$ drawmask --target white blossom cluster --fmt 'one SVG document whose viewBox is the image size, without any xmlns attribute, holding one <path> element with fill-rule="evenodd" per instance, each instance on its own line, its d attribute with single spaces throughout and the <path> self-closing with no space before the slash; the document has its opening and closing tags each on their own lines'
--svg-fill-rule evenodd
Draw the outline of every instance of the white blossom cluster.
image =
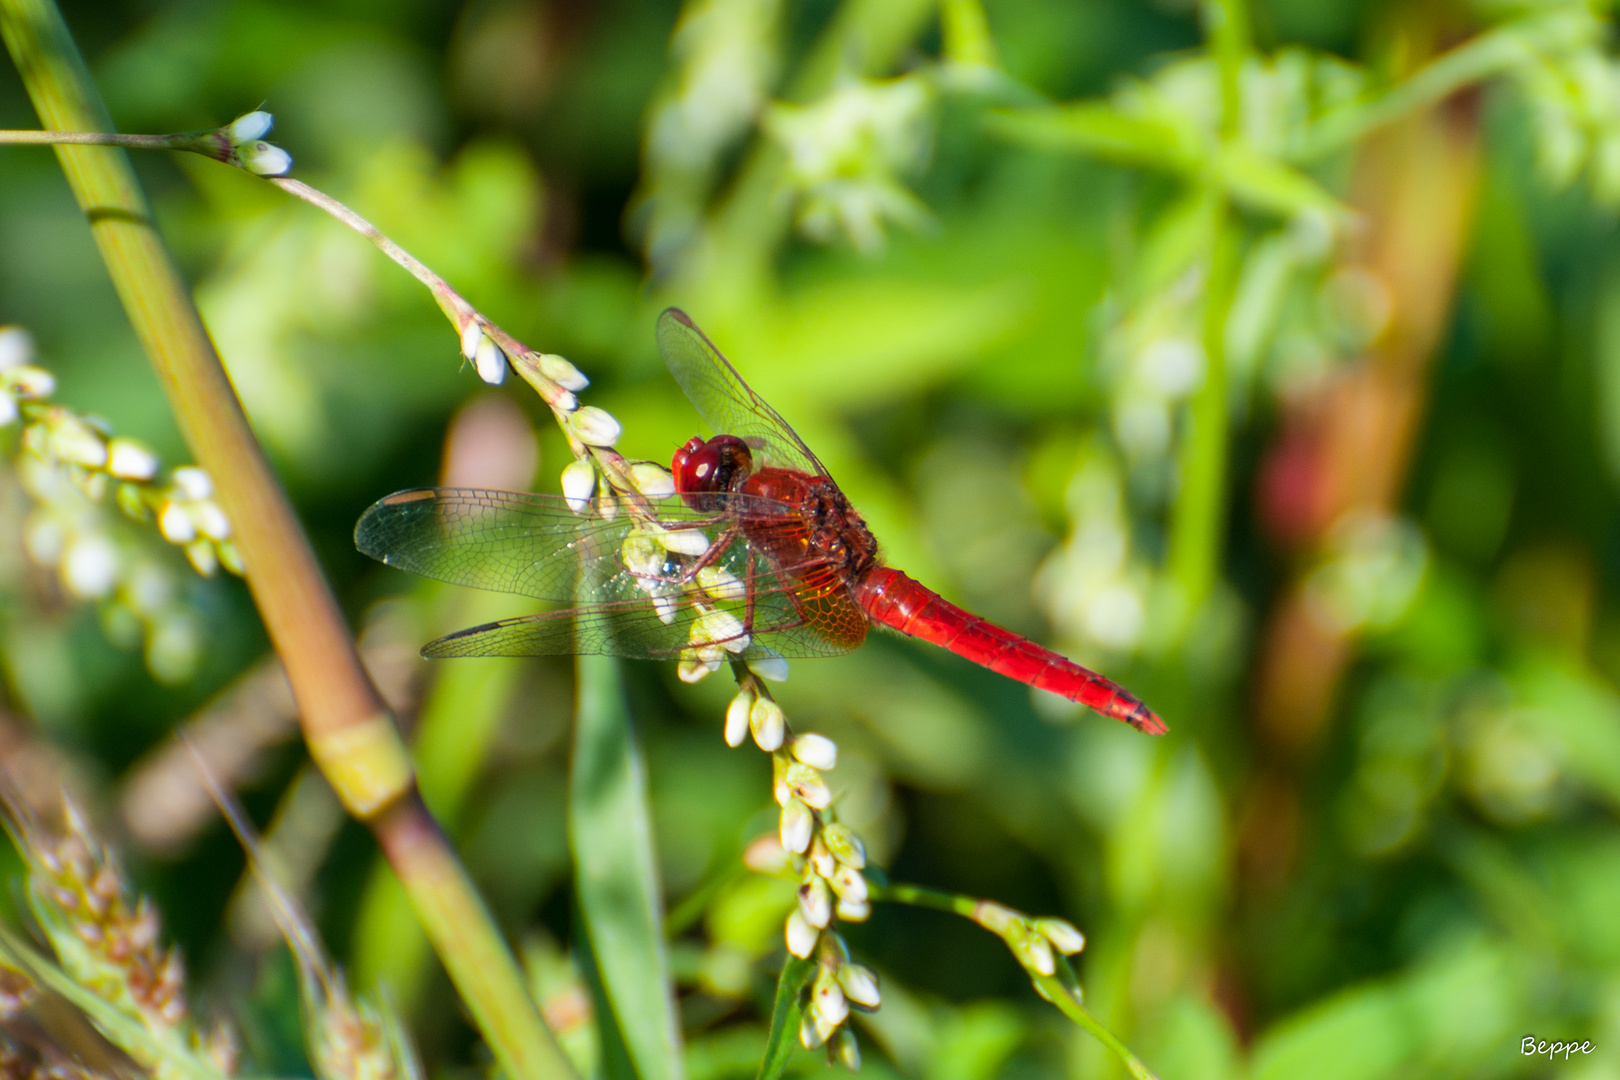
<svg viewBox="0 0 1620 1080">
<path fill-rule="evenodd" d="M 1085 946 L 1085 936 L 1067 920 L 1054 917 L 1033 918 L 1015 910 L 990 901 L 980 901 L 973 907 L 972 916 L 974 921 L 1002 937 L 1023 967 L 1041 976 L 1053 976 L 1058 970 L 1054 952 L 1067 956 L 1079 953 Z"/>
<path fill-rule="evenodd" d="M 239 117 L 221 131 L 229 144 L 229 162 L 256 175 L 269 177 L 285 175 L 290 169 L 293 161 L 287 151 L 263 140 L 273 126 L 273 116 L 267 112 L 256 110 Z"/>
<path fill-rule="evenodd" d="M 846 1022 L 852 1008 L 874 1012 L 881 1002 L 876 976 L 870 969 L 850 960 L 847 947 L 836 929 L 837 920 L 865 921 L 871 910 L 864 843 L 851 828 L 833 819 L 831 790 L 822 774 L 837 767 L 837 748 L 833 741 L 817 734 L 796 734 L 789 730 L 782 708 L 753 674 L 744 675 L 726 714 L 725 737 L 728 744 L 737 747 L 751 736 L 759 748 L 773 755 L 774 796 L 780 808 L 778 835 L 763 837 L 751 847 L 744 860 L 756 872 L 793 874 L 799 881 L 796 905 L 784 924 L 786 947 L 793 956 L 817 962 L 799 1032 L 805 1048 L 828 1047 L 829 1058 L 839 1060 L 852 1070 L 859 1068 L 859 1048 Z"/>
<path fill-rule="evenodd" d="M 104 423 L 48 401 L 56 382 L 49 372 L 33 364 L 32 339 L 18 326 L 0 329 L 0 427 L 21 426 L 14 452 L 17 478 L 34 503 L 24 523 L 24 548 L 35 564 L 55 570 L 64 592 L 75 599 L 99 602 L 111 637 L 143 642 L 148 666 L 158 678 L 174 682 L 188 677 L 202 651 L 202 634 L 195 615 L 178 597 L 178 581 L 164 563 L 117 529 L 104 507 L 108 493 L 125 517 L 155 524 L 165 540 L 182 548 L 197 573 L 210 576 L 222 565 L 238 575 L 243 572 L 228 520 L 214 499 L 208 474 L 195 467 L 176 468 L 163 479 L 158 457 L 138 440 L 110 434 Z"/>
<path fill-rule="evenodd" d="M 930 155 L 935 94 L 923 77 L 915 74 L 889 80 L 853 80 L 843 83 L 820 100 L 805 106 L 776 104 L 767 115 L 766 131 L 787 153 L 785 182 L 795 201 L 798 227 L 810 239 L 824 243 L 841 234 L 859 251 L 872 252 L 882 248 L 886 222 L 917 229 L 931 220 L 926 208 L 900 179 L 923 166 Z"/>
</svg>

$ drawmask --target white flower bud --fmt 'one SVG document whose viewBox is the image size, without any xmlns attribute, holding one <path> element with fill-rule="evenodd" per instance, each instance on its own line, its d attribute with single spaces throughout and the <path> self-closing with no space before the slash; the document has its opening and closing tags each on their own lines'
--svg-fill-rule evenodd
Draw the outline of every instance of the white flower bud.
<svg viewBox="0 0 1620 1080">
<path fill-rule="evenodd" d="M 669 529 L 655 534 L 659 543 L 669 551 L 693 557 L 700 557 L 709 550 L 710 544 L 705 534 L 700 529 Z"/>
<path fill-rule="evenodd" d="M 720 609 L 710 609 L 694 620 L 690 633 L 691 643 L 696 646 L 717 645 L 726 652 L 739 653 L 746 651 L 749 643 L 749 636 L 740 620 L 730 612 Z"/>
<path fill-rule="evenodd" d="M 55 376 L 47 370 L 29 365 L 23 365 L 11 368 L 5 372 L 3 382 L 12 389 L 16 396 L 24 400 L 43 400 L 55 392 Z"/>
<path fill-rule="evenodd" d="M 672 625 L 675 620 L 678 610 L 676 599 L 658 592 L 652 596 L 652 600 L 655 612 L 662 623 L 666 625 Z"/>
<path fill-rule="evenodd" d="M 782 847 L 787 851 L 794 854 L 803 854 L 809 845 L 814 826 L 814 818 L 811 809 L 801 801 L 791 798 L 780 814 L 779 837 Z"/>
<path fill-rule="evenodd" d="M 863 869 L 867 860 L 864 846 L 858 835 L 849 827 L 841 823 L 831 823 L 824 828 L 822 836 L 828 848 L 839 862 L 857 869 Z"/>
<path fill-rule="evenodd" d="M 649 498 L 654 499 L 666 498 L 674 494 L 675 487 L 672 475 L 669 470 L 655 462 L 647 461 L 638 461 L 630 466 L 631 480 L 637 490 Z"/>
<path fill-rule="evenodd" d="M 823 878 L 830 879 L 837 871 L 838 863 L 832 852 L 825 843 L 823 836 L 819 835 L 812 842 L 808 855 L 809 862 L 813 870 Z"/>
<path fill-rule="evenodd" d="M 0 389 L 0 427 L 8 426 L 18 418 L 20 411 L 16 400 L 10 392 Z"/>
<path fill-rule="evenodd" d="M 478 344 L 474 359 L 474 366 L 477 373 L 484 382 L 491 385 L 499 385 L 504 382 L 508 367 L 506 354 L 492 338 L 484 336 Z"/>
<path fill-rule="evenodd" d="M 59 416 L 51 427 L 51 448 L 62 461 L 92 468 L 101 468 L 108 462 L 108 451 L 105 439 L 97 430 L 75 417 L 69 416 Z"/>
<path fill-rule="evenodd" d="M 213 500 L 202 500 L 191 504 L 187 509 L 197 529 L 202 535 L 214 540 L 225 540 L 231 536 L 231 525 L 223 510 Z"/>
<path fill-rule="evenodd" d="M 811 1008 L 820 1015 L 829 1027 L 835 1027 L 847 1019 L 849 1012 L 848 1002 L 835 976 L 824 966 L 819 971 L 814 984 L 811 997 Z"/>
<path fill-rule="evenodd" d="M 485 338 L 482 324 L 474 317 L 468 321 L 461 331 L 460 343 L 461 353 L 466 360 L 471 361 L 476 357 L 480 344 Z"/>
<path fill-rule="evenodd" d="M 262 139 L 273 127 L 273 115 L 259 109 L 236 118 L 228 128 L 228 137 L 233 144 L 251 143 Z"/>
<path fill-rule="evenodd" d="M 871 969 L 856 963 L 845 963 L 838 970 L 838 978 L 845 994 L 850 1001 L 859 1006 L 870 1009 L 878 1008 L 881 1000 L 877 977 Z"/>
<path fill-rule="evenodd" d="M 1055 959 L 1050 945 L 1046 938 L 1025 927 L 1019 927 L 1008 934 L 1008 939 L 1016 958 L 1025 966 L 1034 970 L 1045 977 L 1055 973 Z"/>
<path fill-rule="evenodd" d="M 869 895 L 868 883 L 860 871 L 845 864 L 840 864 L 831 878 L 831 885 L 841 899 L 856 903 L 867 901 Z"/>
<path fill-rule="evenodd" d="M 768 697 L 760 697 L 751 708 L 749 717 L 750 727 L 756 743 L 761 750 L 772 753 L 781 746 L 785 735 L 785 714 L 778 703 Z"/>
<path fill-rule="evenodd" d="M 834 1041 L 834 1054 L 845 1068 L 852 1073 L 860 1071 L 861 1058 L 857 1039 L 853 1031 L 847 1026 L 838 1031 Z"/>
<path fill-rule="evenodd" d="M 562 491 L 574 513 L 585 513 L 596 487 L 597 475 L 593 462 L 587 458 L 579 458 L 571 462 L 564 469 L 561 476 Z"/>
<path fill-rule="evenodd" d="M 184 498 L 190 500 L 199 500 L 212 497 L 214 490 L 211 479 L 205 470 L 195 466 L 185 466 L 174 470 L 171 481 Z"/>
<path fill-rule="evenodd" d="M 833 894 L 825 879 L 812 873 L 809 880 L 800 885 L 798 892 L 799 911 L 808 924 L 818 929 L 825 928 L 831 920 L 833 905 Z"/>
<path fill-rule="evenodd" d="M 836 913 L 840 919 L 851 922 L 861 922 L 869 918 L 871 911 L 870 902 L 866 900 L 858 901 L 841 899 L 836 906 Z"/>
<path fill-rule="evenodd" d="M 805 764 L 821 770 L 830 770 L 836 767 L 837 747 L 833 741 L 823 736 L 814 733 L 797 736 L 791 747 L 792 755 Z"/>
<path fill-rule="evenodd" d="M 1084 950 L 1085 938 L 1082 932 L 1065 920 L 1053 917 L 1044 917 L 1035 920 L 1034 927 L 1041 934 L 1063 955 L 1072 955 Z"/>
<path fill-rule="evenodd" d="M 754 692 L 750 689 L 743 689 L 734 697 L 727 710 L 725 726 L 725 740 L 730 747 L 740 746 L 749 736 L 749 715 L 754 702 Z"/>
<path fill-rule="evenodd" d="M 700 682 L 719 668 L 721 661 L 717 658 L 710 658 L 702 656 L 682 657 L 677 666 L 677 673 L 680 680 L 690 684 L 694 684 Z"/>
<path fill-rule="evenodd" d="M 744 601 L 747 596 L 747 589 L 745 584 L 727 569 L 717 566 L 707 566 L 698 571 L 697 583 L 712 599 L 723 601 Z"/>
<path fill-rule="evenodd" d="M 112 475 L 121 479 L 143 481 L 152 479 L 158 471 L 159 461 L 155 454 L 142 443 L 127 437 L 118 437 L 111 440 L 108 445 L 109 456 L 106 470 Z"/>
<path fill-rule="evenodd" d="M 784 778 L 796 795 L 809 805 L 818 810 L 826 808 L 832 802 L 830 789 L 817 770 L 801 763 L 794 763 L 786 770 Z"/>
<path fill-rule="evenodd" d="M 195 539 L 196 528 L 184 505 L 174 501 L 165 501 L 158 515 L 158 525 L 161 533 L 170 543 L 181 544 L 188 543 Z"/>
<path fill-rule="evenodd" d="M 820 932 L 805 921 L 799 910 L 795 908 L 788 916 L 785 926 L 786 945 L 790 953 L 802 959 L 810 956 L 814 949 Z"/>
<path fill-rule="evenodd" d="M 0 326 L 0 370 L 11 369 L 28 363 L 33 359 L 34 350 L 32 338 L 28 331 L 19 325 Z"/>
<path fill-rule="evenodd" d="M 75 538 L 67 547 L 63 555 L 60 570 L 63 583 L 70 592 L 82 599 L 99 599 L 109 593 L 117 579 L 118 553 L 111 540 L 102 535 L 91 533 Z"/>
<path fill-rule="evenodd" d="M 554 354 L 541 354 L 536 361 L 536 365 L 542 375 L 569 391 L 578 392 L 589 386 L 589 380 L 574 365 L 561 356 Z"/>
<path fill-rule="evenodd" d="M 650 590 L 657 590 L 661 584 L 658 578 L 665 561 L 665 553 L 653 538 L 643 533 L 634 532 L 627 535 L 621 543 L 620 558 L 626 570 L 640 581 Z"/>
<path fill-rule="evenodd" d="M 610 447 L 614 445 L 622 433 L 622 429 L 619 423 L 611 414 L 596 406 L 585 406 L 570 415 L 569 423 L 576 437 L 582 442 L 589 446 Z"/>
<path fill-rule="evenodd" d="M 1020 919 L 1020 915 L 1011 909 L 992 901 L 982 900 L 975 905 L 971 918 L 982 926 L 998 934 L 1003 934 L 1016 922 Z"/>
<path fill-rule="evenodd" d="M 292 163 L 290 155 L 283 149 L 267 142 L 260 141 L 238 148 L 244 167 L 249 171 L 260 176 L 280 176 L 288 172 Z"/>
<path fill-rule="evenodd" d="M 813 1009 L 807 1009 L 801 1019 L 800 1036 L 801 1043 L 806 1049 L 813 1050 L 823 1045 L 836 1029 L 834 1025 L 830 1025 Z"/>
<path fill-rule="evenodd" d="M 751 671 L 765 680 L 779 683 L 787 681 L 789 670 L 787 660 L 773 651 L 765 650 L 766 655 L 750 659 L 748 663 Z"/>
<path fill-rule="evenodd" d="M 199 538 L 184 546 L 185 554 L 196 572 L 205 577 L 210 577 L 217 571 L 219 563 L 217 550 L 212 542 L 204 538 Z"/>
</svg>

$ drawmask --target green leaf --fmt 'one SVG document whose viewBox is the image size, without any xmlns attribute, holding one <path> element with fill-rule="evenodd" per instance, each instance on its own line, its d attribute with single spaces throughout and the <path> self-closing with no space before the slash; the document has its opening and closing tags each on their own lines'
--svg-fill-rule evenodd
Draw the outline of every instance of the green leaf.
<svg viewBox="0 0 1620 1080">
<path fill-rule="evenodd" d="M 680 1042 L 665 946 L 643 767 L 630 735 L 628 713 L 621 692 L 616 662 L 607 657 L 582 656 L 578 660 L 578 710 L 570 788 L 570 837 L 583 920 L 603 987 L 638 1075 L 643 1080 L 677 1080 L 682 1074 Z"/>
<path fill-rule="evenodd" d="M 1195 182 L 1212 182 L 1233 199 L 1257 210 L 1290 217 L 1309 210 L 1340 218 L 1349 217 L 1349 209 L 1304 172 L 1239 142 L 1218 143 L 1190 128 L 1155 116 L 1137 116 L 1111 105 L 1084 103 L 1054 108 L 1004 110 L 993 113 L 988 121 L 991 131 L 1011 141 L 1027 145 L 1087 154 L 1112 162 L 1176 174 Z"/>
<path fill-rule="evenodd" d="M 810 959 L 803 959 L 789 955 L 778 980 L 766 1049 L 756 1080 L 775 1080 L 782 1075 L 798 1043 L 797 1039 L 801 1017 L 801 998 L 816 970 L 816 963 Z"/>
<path fill-rule="evenodd" d="M 1041 148 L 1081 152 L 1117 163 L 1178 173 L 1192 173 L 1209 155 L 1207 140 L 1191 129 L 1156 118 L 1134 116 L 1108 104 L 1082 103 L 1064 106 L 992 111 L 985 120 L 991 132 L 1013 142 Z"/>
</svg>

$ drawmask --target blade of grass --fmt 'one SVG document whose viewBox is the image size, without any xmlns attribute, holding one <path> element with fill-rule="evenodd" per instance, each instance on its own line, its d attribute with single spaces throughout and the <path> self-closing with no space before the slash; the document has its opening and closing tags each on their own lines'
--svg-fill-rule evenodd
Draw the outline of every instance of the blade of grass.
<svg viewBox="0 0 1620 1080">
<path fill-rule="evenodd" d="M 644 773 L 631 733 L 615 660 L 583 655 L 577 663 L 579 699 L 570 785 L 569 830 L 583 920 L 607 999 L 641 1080 L 677 1080 L 682 1074 L 680 1041 L 664 939 Z"/>
<path fill-rule="evenodd" d="M 796 1048 L 802 1010 L 802 994 L 814 974 L 817 966 L 815 961 L 789 955 L 778 980 L 765 1052 L 756 1080 L 775 1080 L 782 1075 Z"/>
<path fill-rule="evenodd" d="M 350 812 L 367 823 L 399 876 L 478 1027 L 503 1068 L 515 1079 L 573 1076 L 573 1069 L 542 1021 L 510 953 L 469 878 L 418 796 L 409 759 L 385 705 L 364 671 L 347 626 L 301 526 L 254 436 L 178 270 L 164 247 L 124 150 L 102 146 L 57 146 L 56 153 L 128 315 L 152 362 L 195 460 L 213 477 L 219 502 L 232 522 L 253 598 L 294 689 L 306 743 Z M 111 123 L 60 13 L 49 0 L 0 0 L 0 32 L 45 128 L 75 131 L 107 130 Z"/>
</svg>

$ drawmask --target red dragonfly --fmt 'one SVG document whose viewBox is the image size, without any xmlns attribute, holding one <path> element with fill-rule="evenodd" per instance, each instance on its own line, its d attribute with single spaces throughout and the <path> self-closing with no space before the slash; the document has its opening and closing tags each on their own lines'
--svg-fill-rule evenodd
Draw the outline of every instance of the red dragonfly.
<svg viewBox="0 0 1620 1080">
<path fill-rule="evenodd" d="M 484 490 L 418 489 L 391 494 L 368 509 L 355 528 L 358 549 L 392 566 L 449 582 L 573 605 L 467 629 L 428 644 L 422 654 L 432 657 L 604 654 L 631 658 L 684 661 L 683 676 L 700 677 L 725 661 L 837 655 L 860 646 L 873 622 L 934 643 L 1003 675 L 1071 699 L 1150 734 L 1163 734 L 1166 725 L 1137 698 L 1106 678 L 948 602 L 903 573 L 880 563 L 878 542 L 818 459 L 682 311 L 671 307 L 658 319 L 658 344 L 670 371 L 717 436 L 692 438 L 672 456 L 673 491 L 609 494 L 588 500 Z"/>
</svg>

